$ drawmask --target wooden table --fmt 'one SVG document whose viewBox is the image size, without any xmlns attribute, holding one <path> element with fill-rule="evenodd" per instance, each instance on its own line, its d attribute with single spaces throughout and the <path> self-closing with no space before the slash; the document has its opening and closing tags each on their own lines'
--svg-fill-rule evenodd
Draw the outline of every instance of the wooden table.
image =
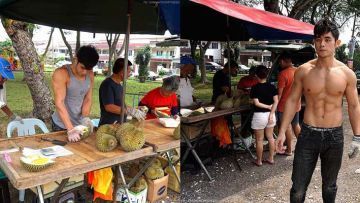
<svg viewBox="0 0 360 203">
<path fill-rule="evenodd" d="M 95 136 L 94 134 L 79 142 L 75 143 L 69 143 L 63 147 L 74 153 L 73 155 L 56 158 L 54 165 L 40 172 L 29 172 L 23 168 L 20 162 L 20 157 L 22 156 L 21 151 L 8 153 L 12 161 L 10 163 L 6 161 L 3 155 L 0 155 L 0 165 L 14 187 L 18 189 L 25 189 L 39 186 L 49 182 L 67 178 L 99 169 L 116 165 L 141 158 L 156 156 L 161 152 L 163 152 L 180 147 L 180 141 L 172 138 L 171 136 L 175 128 L 165 128 L 160 125 L 157 120 L 145 121 L 144 128 L 144 132 L 146 136 L 146 142 L 153 146 L 146 145 L 141 149 L 130 152 L 125 152 L 119 147 L 112 151 L 104 153 L 97 150 L 95 143 Z M 67 137 L 65 131 L 51 133 L 6 139 L 0 139 L 0 152 L 11 147 L 16 147 L 21 149 L 25 147 L 37 149 L 53 146 L 51 142 L 44 141 L 39 138 L 46 137 L 66 141 Z"/>
<path fill-rule="evenodd" d="M 193 125 L 202 121 L 206 121 L 201 125 L 199 132 L 198 130 L 199 135 L 196 139 L 195 143 L 193 145 L 191 142 L 188 135 L 186 135 L 185 131 L 181 129 L 181 136 L 185 141 L 188 147 L 181 159 L 183 163 L 186 159 L 190 151 L 191 151 L 194 157 L 205 172 L 207 175 L 210 181 L 213 181 L 213 179 L 202 162 L 197 153 L 195 149 L 197 145 L 204 133 L 206 127 L 210 121 L 212 119 L 217 117 L 231 115 L 235 113 L 245 112 L 251 110 L 251 106 L 249 105 L 243 105 L 245 106 L 241 106 L 238 108 L 234 108 L 223 110 L 216 110 L 212 112 L 207 113 L 196 116 L 186 117 L 182 117 L 181 120 L 181 125 Z"/>
</svg>

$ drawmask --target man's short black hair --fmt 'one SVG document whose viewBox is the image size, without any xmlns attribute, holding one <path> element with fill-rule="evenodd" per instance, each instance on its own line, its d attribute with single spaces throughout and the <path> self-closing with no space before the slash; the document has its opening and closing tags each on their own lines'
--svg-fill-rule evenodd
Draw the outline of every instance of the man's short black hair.
<svg viewBox="0 0 360 203">
<path fill-rule="evenodd" d="M 97 64 L 99 59 L 99 55 L 95 47 L 90 45 L 88 45 L 80 47 L 76 54 L 76 56 L 78 60 L 78 62 L 83 64 L 87 70 L 92 70 L 93 67 Z"/>
<path fill-rule="evenodd" d="M 262 65 L 258 65 L 257 67 L 256 65 L 256 73 L 255 73 L 257 77 L 261 79 L 265 79 L 267 77 L 269 70 L 266 66 Z"/>
<path fill-rule="evenodd" d="M 320 36 L 329 32 L 331 32 L 336 41 L 337 40 L 339 39 L 339 31 L 337 25 L 331 21 L 327 18 L 325 18 L 320 20 L 315 24 L 314 31 L 314 36 L 315 38 L 319 38 Z"/>
<path fill-rule="evenodd" d="M 285 51 L 281 53 L 278 60 L 290 60 L 288 59 L 292 60 L 292 56 L 290 52 L 286 51 Z"/>
<path fill-rule="evenodd" d="M 115 62 L 113 66 L 113 70 L 112 68 L 114 74 L 116 74 L 120 72 L 124 69 L 125 59 L 123 58 L 118 58 Z M 132 64 L 128 59 L 128 66 L 131 66 Z"/>
<path fill-rule="evenodd" d="M 224 68 L 228 68 L 229 64 L 230 61 L 230 68 L 238 68 L 239 66 L 237 62 L 233 60 L 231 60 L 225 64 L 224 67 Z"/>
</svg>

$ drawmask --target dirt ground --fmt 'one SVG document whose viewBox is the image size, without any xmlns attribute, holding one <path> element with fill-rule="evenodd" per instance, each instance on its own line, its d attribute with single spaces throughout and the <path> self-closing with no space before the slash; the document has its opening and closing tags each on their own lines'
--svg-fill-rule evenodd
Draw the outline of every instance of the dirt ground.
<svg viewBox="0 0 360 203">
<path fill-rule="evenodd" d="M 182 187 L 181 202 L 234 202 L 238 203 L 245 202 L 256 202 L 260 203 L 273 202 L 279 203 L 284 202 L 289 202 L 289 194 L 292 183 L 291 179 L 293 156 L 288 157 L 279 155 L 275 157 L 276 165 L 270 165 L 265 163 L 262 167 L 258 167 L 251 163 L 250 155 L 246 154 L 238 154 L 237 159 L 241 166 L 242 170 L 241 172 L 229 156 L 224 156 L 213 161 L 207 168 L 216 181 L 210 182 L 205 173 L 201 170 L 198 174 L 193 175 L 189 172 L 182 172 Z M 344 121 L 343 125 L 344 127 L 345 143 L 342 166 L 338 178 L 338 189 L 336 202 L 345 203 L 360 203 L 360 174 L 356 174 L 355 171 L 360 168 L 360 157 L 350 161 L 347 155 L 353 133 L 348 119 L 346 102 L 344 104 Z M 322 202 L 321 188 L 320 161 L 319 159 L 306 195 L 305 203 Z M 297 140 L 294 140 L 294 146 Z"/>
</svg>

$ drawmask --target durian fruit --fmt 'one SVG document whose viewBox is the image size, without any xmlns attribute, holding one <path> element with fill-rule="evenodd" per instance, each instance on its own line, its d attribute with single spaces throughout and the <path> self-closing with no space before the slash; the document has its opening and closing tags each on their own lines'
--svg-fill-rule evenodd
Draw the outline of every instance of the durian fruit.
<svg viewBox="0 0 360 203">
<path fill-rule="evenodd" d="M 205 109 L 202 107 L 201 107 L 197 109 L 192 112 L 189 116 L 195 116 L 200 115 L 205 113 Z"/>
<path fill-rule="evenodd" d="M 220 105 L 220 109 L 229 109 L 233 107 L 233 100 L 232 98 L 228 98 L 224 100 Z"/>
<path fill-rule="evenodd" d="M 180 134 L 181 136 L 180 131 L 180 125 L 179 123 L 178 127 L 176 127 L 172 135 L 173 138 L 176 139 L 180 139 Z"/>
<path fill-rule="evenodd" d="M 134 151 L 142 148 L 145 143 L 145 136 L 142 129 L 134 127 L 133 130 L 124 132 L 124 133 L 119 136 L 117 136 L 120 142 L 120 144 L 123 150 L 128 151 Z"/>
<path fill-rule="evenodd" d="M 117 139 L 113 136 L 109 134 L 103 133 L 97 133 L 96 136 L 96 146 L 99 151 L 103 152 L 107 152 L 111 151 L 116 148 L 118 144 Z"/>
<path fill-rule="evenodd" d="M 221 94 L 223 95 L 219 95 L 216 100 L 215 105 L 216 108 L 220 108 L 220 106 L 224 100 L 228 99 L 227 95 L 225 94 Z"/>
<path fill-rule="evenodd" d="M 181 158 L 177 155 L 173 155 L 171 158 L 172 163 L 174 163 L 180 159 Z"/>
<path fill-rule="evenodd" d="M 236 108 L 240 107 L 241 103 L 241 98 L 239 97 L 235 99 L 234 98 L 234 102 L 233 107 Z"/>
<path fill-rule="evenodd" d="M 120 142 L 120 137 L 121 137 L 127 133 L 128 132 L 134 131 L 136 127 L 135 126 L 132 122 L 128 122 L 124 123 L 118 126 L 116 130 L 116 135 L 115 135 L 118 141 Z"/>
<path fill-rule="evenodd" d="M 147 188 L 147 184 L 145 179 L 142 175 L 133 185 L 129 190 L 135 193 L 141 192 L 142 191 Z"/>
<path fill-rule="evenodd" d="M 166 113 L 162 112 L 158 110 L 156 110 L 155 113 L 158 118 L 171 118 L 169 117 L 171 116 Z"/>
<path fill-rule="evenodd" d="M 79 131 L 80 131 L 80 138 L 83 139 L 84 139 L 90 135 L 89 127 L 83 125 L 79 125 L 74 128 Z"/>
<path fill-rule="evenodd" d="M 147 178 L 153 180 L 158 179 L 164 177 L 164 170 L 160 167 L 156 167 L 152 166 L 148 168 L 145 172 L 146 179 Z"/>
<path fill-rule="evenodd" d="M 101 125 L 97 130 L 96 133 L 103 133 L 115 136 L 116 134 L 116 130 L 117 130 L 115 126 L 110 124 L 103 124 L 105 125 Z"/>
<path fill-rule="evenodd" d="M 159 159 L 155 159 L 151 165 L 150 167 L 162 167 L 161 161 Z"/>
<path fill-rule="evenodd" d="M 54 164 L 55 162 L 52 160 L 48 158 L 42 156 L 36 155 L 32 155 L 34 156 L 22 157 L 21 156 L 20 161 L 24 168 L 29 171 L 32 172 L 37 172 L 42 170 Z"/>
</svg>

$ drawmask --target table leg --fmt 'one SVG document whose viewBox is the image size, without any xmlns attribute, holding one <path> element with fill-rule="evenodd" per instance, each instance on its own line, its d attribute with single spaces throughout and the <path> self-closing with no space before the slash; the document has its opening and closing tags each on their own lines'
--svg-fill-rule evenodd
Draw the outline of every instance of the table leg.
<svg viewBox="0 0 360 203">
<path fill-rule="evenodd" d="M 127 184 L 126 183 L 125 177 L 122 170 L 121 165 L 119 165 L 119 170 L 122 181 L 124 185 L 125 190 L 128 200 L 128 202 L 132 202 L 129 195 L 129 191 L 128 188 L 129 188 Z"/>
<path fill-rule="evenodd" d="M 182 138 L 183 137 L 189 148 L 187 150 L 182 160 L 183 163 L 186 158 L 188 153 L 186 153 L 187 152 L 191 150 L 192 153 L 195 158 L 200 165 L 203 170 L 204 170 L 210 181 L 213 181 L 214 180 L 210 175 L 208 171 L 197 154 L 194 148 L 195 144 L 193 147 L 190 141 L 184 133 L 181 133 Z M 203 131 L 206 129 L 203 129 L 202 132 L 203 134 Z M 206 128 L 206 125 L 205 126 Z"/>
<path fill-rule="evenodd" d="M 123 186 L 125 189 L 126 194 L 129 200 L 129 202 L 131 202 L 129 196 L 129 190 L 128 190 L 139 178 L 145 171 L 146 169 L 150 167 L 150 166 L 156 158 L 158 156 L 153 156 L 145 165 L 145 166 L 141 168 L 139 172 L 134 176 L 128 184 L 126 182 L 125 177 L 124 175 L 120 164 L 118 165 L 119 169 L 119 174 L 120 172 L 121 179 L 123 183 Z M 115 198 L 114 199 L 115 201 Z"/>
<path fill-rule="evenodd" d="M 180 185 L 181 183 L 181 181 L 179 175 L 176 170 L 176 169 L 173 164 L 171 160 L 169 152 L 167 150 L 166 154 L 169 164 L 170 167 L 174 173 L 179 183 Z"/>
<path fill-rule="evenodd" d="M 65 178 L 67 179 L 63 179 L 60 184 L 56 190 L 54 195 L 51 199 L 51 203 L 55 203 L 58 198 L 59 194 L 60 195 L 66 184 L 70 178 Z"/>
<path fill-rule="evenodd" d="M 36 186 L 39 200 L 40 203 L 44 203 L 44 200 L 42 192 L 41 186 L 37 186 L 37 188 Z"/>
<path fill-rule="evenodd" d="M 205 121 L 202 127 L 200 127 L 201 129 L 198 137 L 197 140 L 194 145 L 192 145 L 188 137 L 187 137 L 185 132 L 181 129 L 181 137 L 183 137 L 184 138 L 186 143 L 187 143 L 188 147 L 184 154 L 181 158 L 181 163 L 182 165 L 185 161 L 190 151 L 190 150 L 195 149 L 197 145 L 201 139 L 206 129 L 206 125 L 207 126 L 209 122 L 207 119 L 206 123 Z M 188 144 L 189 142 L 190 144 L 190 145 Z"/>
</svg>

